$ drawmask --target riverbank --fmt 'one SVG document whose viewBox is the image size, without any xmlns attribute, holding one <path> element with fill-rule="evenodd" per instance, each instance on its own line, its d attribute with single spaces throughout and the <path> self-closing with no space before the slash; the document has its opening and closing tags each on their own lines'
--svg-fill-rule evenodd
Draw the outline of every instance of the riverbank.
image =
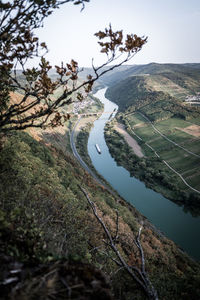
<svg viewBox="0 0 200 300">
<path fill-rule="evenodd" d="M 165 197 L 171 200 L 177 204 L 183 206 L 185 211 L 189 211 L 192 215 L 196 216 L 200 216 L 200 206 L 199 197 L 196 193 L 186 192 L 180 188 L 179 182 L 173 172 L 168 168 L 163 166 L 162 160 L 158 157 L 149 157 L 147 158 L 143 156 L 142 158 L 135 154 L 132 149 L 127 143 L 124 137 L 120 132 L 115 130 L 116 125 L 111 123 L 106 125 L 105 130 L 105 138 L 111 154 L 116 161 L 119 165 L 124 167 L 129 171 L 131 176 L 138 178 L 144 182 L 147 187 L 152 189 L 161 194 Z"/>
<path fill-rule="evenodd" d="M 103 114 L 94 124 L 91 131 L 88 142 L 88 152 L 93 164 L 97 170 L 110 184 L 119 194 L 122 197 L 128 202 L 132 204 L 140 213 L 148 218 L 150 222 L 156 226 L 159 230 L 178 244 L 192 256 L 199 259 L 200 247 L 199 239 L 197 242 L 196 230 L 200 225 L 200 217 L 194 218 L 190 213 L 186 213 L 182 208 L 171 201 L 165 198 L 160 194 L 155 192 L 151 189 L 145 187 L 144 183 L 134 177 L 130 177 L 130 173 L 122 167 L 117 165 L 115 161 L 111 156 L 104 137 L 104 127 L 108 120 L 109 116 L 108 114 Z M 113 111 L 118 106 L 104 97 L 105 89 L 100 91 L 96 95 L 105 105 L 104 112 Z M 99 145 L 102 151 L 101 155 L 98 154 L 94 146 L 97 142 Z M 121 144 L 120 141 L 116 146 L 120 155 L 121 151 L 120 150 Z M 122 144 L 126 144 L 123 140 Z"/>
<path fill-rule="evenodd" d="M 104 178 L 104 177 L 99 174 L 94 167 L 91 160 L 87 150 L 87 145 L 91 128 L 92 128 L 92 124 L 87 124 L 86 128 L 81 126 L 81 130 L 77 132 L 76 141 L 75 147 L 80 155 L 81 158 L 90 170 L 92 171 L 93 175 L 91 174 L 95 180 L 97 177 L 97 182 L 101 184 L 103 186 L 114 196 L 115 196 L 117 203 L 119 203 L 125 207 L 129 209 L 128 210 L 132 212 L 133 216 L 137 219 L 138 222 L 142 222 L 149 228 L 153 231 L 156 236 L 161 238 L 164 239 L 166 238 L 164 234 L 157 228 L 151 223 L 150 223 L 146 217 L 138 212 L 133 205 L 132 205 L 121 197 Z"/>
<path fill-rule="evenodd" d="M 140 146 L 137 142 L 133 137 L 129 135 L 125 129 L 125 126 L 123 124 L 119 123 L 118 123 L 114 126 L 114 130 L 115 130 L 121 134 L 124 138 L 127 143 L 132 149 L 136 156 L 140 157 L 144 157 L 144 155 Z"/>
<path fill-rule="evenodd" d="M 88 140 L 90 131 L 93 125 L 93 123 L 85 121 L 80 120 L 78 128 L 76 129 L 76 133 L 74 137 L 73 136 L 74 141 L 73 142 L 80 157 L 83 162 L 82 164 L 86 171 L 90 173 L 96 181 L 106 189 L 114 196 L 117 198 L 119 196 L 118 194 L 109 184 L 104 178 L 104 177 L 99 174 L 92 163 L 92 162 L 88 153 L 87 148 Z M 98 120 L 95 117 L 93 121 Z M 91 120 L 86 117 L 86 120 Z"/>
</svg>

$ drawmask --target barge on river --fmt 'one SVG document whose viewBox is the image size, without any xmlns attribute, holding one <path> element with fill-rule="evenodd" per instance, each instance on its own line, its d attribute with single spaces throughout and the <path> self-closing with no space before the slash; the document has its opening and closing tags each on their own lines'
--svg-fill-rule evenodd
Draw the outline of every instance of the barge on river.
<svg viewBox="0 0 200 300">
<path fill-rule="evenodd" d="M 98 144 L 95 144 L 96 149 L 99 154 L 101 154 L 101 151 Z"/>
</svg>

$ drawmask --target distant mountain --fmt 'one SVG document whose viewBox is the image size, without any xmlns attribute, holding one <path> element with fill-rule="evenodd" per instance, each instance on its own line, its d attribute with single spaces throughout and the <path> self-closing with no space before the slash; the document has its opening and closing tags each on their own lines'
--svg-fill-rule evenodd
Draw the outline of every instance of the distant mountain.
<svg viewBox="0 0 200 300">
<path fill-rule="evenodd" d="M 113 70 L 106 72 L 103 76 L 98 79 L 97 84 L 100 86 L 110 85 L 114 82 L 116 81 L 124 75 L 121 74 L 125 73 L 128 74 L 129 69 L 132 69 L 132 65 L 123 65 L 119 67 L 118 67 Z M 94 70 L 91 68 L 85 68 L 85 66 L 79 74 L 79 78 L 85 80 L 89 74 L 93 76 L 95 76 Z M 108 70 L 114 66 L 106 66 L 108 67 L 103 67 L 100 73 Z"/>
<path fill-rule="evenodd" d="M 173 74 L 188 76 L 193 78 L 197 80 L 199 80 L 200 76 L 200 64 L 167 64 L 149 63 L 151 64 L 143 65 L 138 65 L 130 66 L 125 70 L 119 70 L 115 72 L 114 76 L 111 74 L 103 77 L 102 82 L 103 80 L 105 84 L 110 85 L 114 84 L 125 79 L 130 76 L 143 75 L 155 75 L 162 74 L 163 76 L 167 75 L 169 76 Z"/>
</svg>

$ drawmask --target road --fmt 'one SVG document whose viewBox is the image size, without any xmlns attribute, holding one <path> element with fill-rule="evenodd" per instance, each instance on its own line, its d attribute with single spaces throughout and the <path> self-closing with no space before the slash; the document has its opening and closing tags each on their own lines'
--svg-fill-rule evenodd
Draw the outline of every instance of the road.
<svg viewBox="0 0 200 300">
<path fill-rule="evenodd" d="M 77 121 L 72 130 L 70 136 L 70 143 L 73 154 L 79 162 L 84 169 L 96 180 L 96 182 L 102 186 L 107 190 L 116 198 L 118 197 L 116 193 L 112 190 L 96 176 L 96 175 L 88 166 L 83 160 L 79 154 L 76 148 L 75 143 L 75 132 L 78 125 L 81 120 L 82 117 L 80 117 Z"/>
<path fill-rule="evenodd" d="M 169 139 L 158 130 L 152 123 L 148 118 L 141 113 L 139 113 L 142 117 L 148 121 L 156 132 L 160 133 L 159 134 L 170 142 L 179 147 L 180 148 L 181 148 L 190 154 L 194 155 L 195 156 L 200 157 L 200 156 L 186 149 Z M 183 176 L 174 169 L 164 160 L 162 160 L 163 163 L 176 174 L 179 176 L 186 186 L 187 186 L 191 189 L 199 194 L 200 194 L 200 191 L 198 190 L 197 190 L 187 183 Z M 159 159 L 160 157 L 160 155 L 156 152 L 154 148 L 147 143 L 145 141 L 145 143 L 155 154 Z M 132 129 L 127 119 L 126 120 L 132 133 L 138 137 L 141 141 L 143 139 L 137 135 Z"/>
<path fill-rule="evenodd" d="M 186 152 L 190 154 L 199 158 L 200 158 L 200 155 L 197 154 L 190 151 L 176 143 L 167 137 L 158 130 L 153 124 L 146 116 L 139 112 L 138 112 L 142 117 L 148 121 L 148 123 L 150 123 L 154 130 L 158 133 L 165 139 L 169 141 L 171 143 L 180 148 Z"/>
<path fill-rule="evenodd" d="M 80 115 L 80 118 L 79 118 L 74 126 L 70 135 L 70 141 L 71 147 L 73 154 L 85 170 L 95 179 L 97 183 L 101 185 L 106 189 L 115 197 L 117 196 L 116 193 L 112 190 L 96 176 L 96 175 L 88 166 L 83 160 L 79 154 L 76 148 L 75 143 L 75 132 L 78 125 L 81 120 L 82 117 Z M 189 151 L 176 143 L 169 139 L 160 132 L 151 122 L 148 118 L 141 113 L 140 113 L 151 125 L 154 129 L 156 131 L 163 137 L 167 139 L 170 142 L 181 148 L 187 152 L 198 157 L 200 157 L 200 156 L 195 154 L 195 153 Z M 187 183 L 183 176 L 174 169 L 164 160 L 162 160 L 164 164 L 176 174 L 179 176 L 186 186 L 187 186 L 194 191 L 200 194 L 200 191 L 195 189 Z M 148 143 L 144 143 L 155 153 L 156 156 L 160 158 L 160 157 L 153 147 L 151 147 Z M 131 128 L 130 126 L 131 131 L 141 140 L 142 140 Z"/>
</svg>

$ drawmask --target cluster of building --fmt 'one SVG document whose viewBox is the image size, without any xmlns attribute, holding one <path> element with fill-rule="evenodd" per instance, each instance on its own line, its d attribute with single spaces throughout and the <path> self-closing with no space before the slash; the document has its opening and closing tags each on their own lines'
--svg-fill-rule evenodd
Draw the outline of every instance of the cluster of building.
<svg viewBox="0 0 200 300">
<path fill-rule="evenodd" d="M 88 97 L 87 97 L 82 101 L 80 101 L 78 100 L 74 102 L 73 111 L 74 114 L 78 114 L 79 113 L 84 109 L 89 106 L 93 104 L 94 100 L 92 98 Z"/>
<path fill-rule="evenodd" d="M 190 95 L 186 97 L 185 102 L 190 103 L 199 103 L 200 105 L 200 92 L 199 92 L 195 95 Z"/>
</svg>

